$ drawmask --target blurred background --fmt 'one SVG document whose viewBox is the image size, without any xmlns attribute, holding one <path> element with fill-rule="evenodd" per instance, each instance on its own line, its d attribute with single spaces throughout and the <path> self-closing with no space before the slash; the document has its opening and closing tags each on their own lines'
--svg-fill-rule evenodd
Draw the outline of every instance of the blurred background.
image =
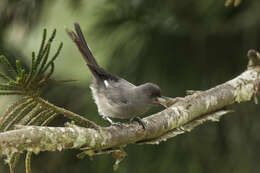
<svg viewBox="0 0 260 173">
<path fill-rule="evenodd" d="M 53 54 L 60 41 L 64 42 L 64 47 L 56 62 L 55 79 L 74 79 L 78 82 L 52 85 L 45 89 L 42 95 L 51 102 L 84 116 L 102 125 L 108 125 L 98 114 L 89 89 L 90 73 L 75 46 L 66 34 L 65 28 L 73 28 L 73 22 L 77 21 L 81 24 L 88 43 L 98 61 L 104 68 L 113 73 L 121 76 L 136 84 L 141 84 L 149 81 L 159 84 L 163 91 L 164 95 L 173 97 L 184 96 L 187 89 L 198 90 L 205 90 L 222 83 L 238 75 L 246 69 L 247 61 L 246 54 L 248 50 L 252 48 L 260 50 L 260 1 L 251 1 L 245 0 L 236 8 L 232 6 L 224 7 L 225 0 L 216 0 L 212 1 L 204 0 L 187 0 L 183 1 L 171 0 L 91 0 L 55 0 L 0 0 L 0 54 L 6 55 L 13 63 L 14 58 L 20 59 L 24 65 L 29 65 L 32 50 L 39 51 L 43 27 L 50 32 L 57 27 L 57 37 L 53 45 Z M 260 123 L 260 108 L 251 102 L 230 106 L 235 112 L 223 117 L 219 123 L 206 123 L 189 133 L 184 134 L 157 145 L 129 145 L 125 148 L 128 154 L 127 158 L 121 163 L 117 172 L 124 173 L 134 172 L 139 173 L 151 172 L 162 173 L 170 171 L 174 172 L 197 173 L 207 172 L 216 173 L 258 173 L 260 169 Z M 91 172 L 96 173 L 113 172 L 113 159 L 111 155 L 98 156 L 91 160 L 87 158 L 80 160 L 76 158 L 77 151 L 65 151 L 61 152 L 44 152 L 32 158 L 32 171 L 39 173 L 55 172 L 60 173 L 76 173 Z M 25 172 L 23 158 L 15 171 L 19 173 Z M 10 97 L 0 97 L 0 104 L 5 105 L 10 101 Z M 0 172 L 7 172 L 8 168 L 1 159 L 0 166 Z M 62 117 L 55 120 L 54 125 L 61 125 L 66 121 Z M 161 110 L 163 108 L 154 108 L 148 114 Z M 5 106 L 1 106 L 1 111 L 5 110 Z"/>
</svg>

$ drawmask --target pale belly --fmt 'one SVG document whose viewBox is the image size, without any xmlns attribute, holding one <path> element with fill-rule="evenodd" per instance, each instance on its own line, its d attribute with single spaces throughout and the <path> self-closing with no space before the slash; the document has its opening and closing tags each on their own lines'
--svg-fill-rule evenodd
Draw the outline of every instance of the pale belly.
<svg viewBox="0 0 260 173">
<path fill-rule="evenodd" d="M 135 107 L 138 105 L 125 104 L 127 105 L 110 106 L 105 107 L 99 106 L 98 107 L 98 111 L 104 116 L 108 116 L 114 118 L 127 119 L 138 116 L 140 117 L 149 109 L 147 108 L 139 107 Z"/>
<path fill-rule="evenodd" d="M 95 89 L 91 88 L 93 95 L 93 97 L 95 101 L 98 108 L 98 111 L 101 116 L 105 116 L 114 118 L 127 119 L 138 116 L 141 117 L 150 107 L 146 105 L 147 106 L 145 106 L 138 104 L 124 104 L 126 103 L 119 104 L 113 103 L 110 101 L 105 97 L 103 97 L 96 92 Z"/>
</svg>

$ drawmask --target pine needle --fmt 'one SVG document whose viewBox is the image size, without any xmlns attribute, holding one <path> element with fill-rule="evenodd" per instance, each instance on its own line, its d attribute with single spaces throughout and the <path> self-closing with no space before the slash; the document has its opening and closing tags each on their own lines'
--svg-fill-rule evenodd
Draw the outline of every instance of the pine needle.
<svg viewBox="0 0 260 173">
<path fill-rule="evenodd" d="M 6 75 L 0 72 L 0 78 L 2 78 L 7 81 L 10 81 L 14 79 L 12 79 Z"/>
<path fill-rule="evenodd" d="M 25 125 L 24 123 L 20 123 L 22 122 L 18 120 L 20 120 L 25 117 L 29 114 L 28 112 L 36 107 L 37 103 L 36 102 L 32 102 L 22 108 L 11 120 L 6 126 L 4 129 L 4 131 L 10 130 L 11 126 L 12 128 L 13 126 L 14 125 L 19 121 L 19 124 Z"/>
<path fill-rule="evenodd" d="M 0 62 L 7 67 L 7 68 L 11 75 L 16 76 L 17 74 L 16 70 L 15 69 L 8 60 L 5 56 L 1 55 L 0 58 Z"/>
<path fill-rule="evenodd" d="M 15 116 L 17 111 L 20 109 L 21 109 L 27 105 L 28 104 L 32 103 L 33 101 L 32 99 L 28 99 L 28 97 L 25 97 L 21 99 L 16 102 L 10 106 L 8 108 L 2 116 L 0 122 L 0 130 L 2 130 L 8 122 L 12 121 L 13 117 Z"/>
<path fill-rule="evenodd" d="M 63 43 L 61 42 L 55 54 L 50 60 L 47 64 L 42 71 L 43 74 L 51 65 L 56 59 L 60 53 L 61 50 L 63 46 Z"/>
</svg>

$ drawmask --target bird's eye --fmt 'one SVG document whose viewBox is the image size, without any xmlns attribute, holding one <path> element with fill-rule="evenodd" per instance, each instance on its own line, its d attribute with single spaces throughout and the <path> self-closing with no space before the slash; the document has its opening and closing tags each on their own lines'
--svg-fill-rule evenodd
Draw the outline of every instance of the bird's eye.
<svg viewBox="0 0 260 173">
<path fill-rule="evenodd" d="M 159 91 L 155 91 L 150 94 L 150 96 L 153 98 L 158 97 L 162 96 L 161 95 Z"/>
</svg>

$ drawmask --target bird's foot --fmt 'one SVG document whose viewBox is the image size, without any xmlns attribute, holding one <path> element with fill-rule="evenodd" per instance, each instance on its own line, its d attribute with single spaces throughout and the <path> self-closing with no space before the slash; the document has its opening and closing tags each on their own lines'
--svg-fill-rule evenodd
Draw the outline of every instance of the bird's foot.
<svg viewBox="0 0 260 173">
<path fill-rule="evenodd" d="M 111 125 L 121 127 L 123 126 L 123 123 L 119 122 L 112 122 Z"/>
<path fill-rule="evenodd" d="M 111 125 L 122 127 L 124 125 L 120 122 L 113 122 L 109 117 L 105 116 L 103 116 L 104 119 L 108 121 Z"/>
<path fill-rule="evenodd" d="M 130 119 L 131 124 L 133 121 L 137 121 L 143 128 L 145 131 L 146 127 L 146 126 L 143 120 L 139 117 L 134 117 Z"/>
</svg>

